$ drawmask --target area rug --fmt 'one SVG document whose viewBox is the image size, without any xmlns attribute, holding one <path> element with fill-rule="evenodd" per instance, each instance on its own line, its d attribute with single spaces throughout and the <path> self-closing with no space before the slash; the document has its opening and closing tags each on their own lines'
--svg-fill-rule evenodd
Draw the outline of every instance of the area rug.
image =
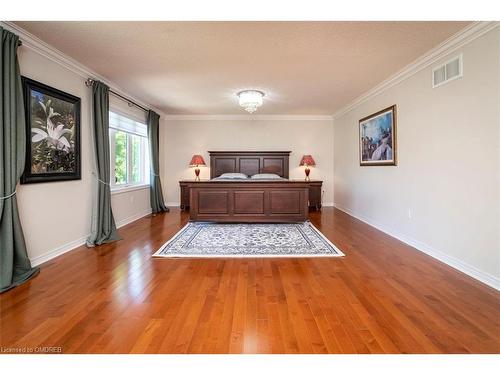
<svg viewBox="0 0 500 375">
<path fill-rule="evenodd" d="M 191 257 L 200 258 L 223 257 L 337 257 L 345 255 L 334 245 L 316 228 L 309 222 L 285 224 L 231 224 L 196 222 L 190 222 L 176 234 L 176 235 L 162 246 L 153 256 L 158 257 Z"/>
</svg>

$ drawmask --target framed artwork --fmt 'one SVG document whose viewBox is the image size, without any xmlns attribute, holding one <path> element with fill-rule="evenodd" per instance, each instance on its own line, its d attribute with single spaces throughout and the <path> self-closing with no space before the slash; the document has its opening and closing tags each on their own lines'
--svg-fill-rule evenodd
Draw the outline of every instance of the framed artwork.
<svg viewBox="0 0 500 375">
<path fill-rule="evenodd" d="M 359 120 L 359 142 L 360 166 L 371 166 L 396 165 L 397 146 L 396 143 L 396 105 L 392 106 Z"/>
<path fill-rule="evenodd" d="M 79 98 L 22 76 L 26 123 L 26 156 L 25 169 L 21 180 L 21 184 L 32 183 L 81 179 L 80 132 L 80 108 L 81 102 Z"/>
</svg>

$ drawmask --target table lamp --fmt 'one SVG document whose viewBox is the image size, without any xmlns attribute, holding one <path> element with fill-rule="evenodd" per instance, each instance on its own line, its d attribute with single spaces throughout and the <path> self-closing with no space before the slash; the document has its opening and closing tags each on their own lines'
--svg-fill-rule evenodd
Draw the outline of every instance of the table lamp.
<svg viewBox="0 0 500 375">
<path fill-rule="evenodd" d="M 316 165 L 314 160 L 311 155 L 303 155 L 303 156 L 300 162 L 299 166 L 305 166 L 305 180 L 308 181 L 310 180 L 309 176 L 310 172 L 310 170 L 309 166 L 314 166 Z"/>
<path fill-rule="evenodd" d="M 200 179 L 199 175 L 200 173 L 199 165 L 200 166 L 204 166 L 206 165 L 204 160 L 202 156 L 200 155 L 193 155 L 189 165 L 191 167 L 195 167 L 195 181 L 199 181 Z"/>
</svg>

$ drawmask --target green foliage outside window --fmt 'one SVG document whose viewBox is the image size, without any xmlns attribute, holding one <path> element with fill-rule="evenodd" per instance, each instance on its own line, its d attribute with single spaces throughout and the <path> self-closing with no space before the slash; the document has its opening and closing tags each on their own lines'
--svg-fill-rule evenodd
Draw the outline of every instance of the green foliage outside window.
<svg viewBox="0 0 500 375">
<path fill-rule="evenodd" d="M 127 134 L 123 132 L 117 131 L 115 134 L 115 184 L 123 184 L 127 182 Z"/>
</svg>

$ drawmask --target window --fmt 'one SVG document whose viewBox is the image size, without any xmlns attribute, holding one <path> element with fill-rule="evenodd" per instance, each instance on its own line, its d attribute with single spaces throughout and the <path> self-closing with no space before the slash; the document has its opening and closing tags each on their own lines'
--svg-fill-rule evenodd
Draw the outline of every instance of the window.
<svg viewBox="0 0 500 375">
<path fill-rule="evenodd" d="M 149 184 L 149 155 L 147 133 L 147 128 L 146 124 L 113 112 L 109 112 L 110 134 L 111 177 L 111 190 L 118 190 L 137 187 Z"/>
</svg>

